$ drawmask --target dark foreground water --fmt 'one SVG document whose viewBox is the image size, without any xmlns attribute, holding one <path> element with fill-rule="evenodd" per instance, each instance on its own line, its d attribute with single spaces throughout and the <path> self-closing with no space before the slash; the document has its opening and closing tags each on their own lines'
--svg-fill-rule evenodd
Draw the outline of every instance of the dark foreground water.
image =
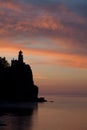
<svg viewBox="0 0 87 130">
<path fill-rule="evenodd" d="M 0 130 L 87 130 L 87 97 L 62 97 L 54 96 L 50 96 L 49 95 L 48 100 L 52 100 L 55 102 L 38 103 L 40 104 L 36 105 L 34 109 L 30 111 L 30 109 L 28 112 L 28 110 L 24 112 L 8 113 L 0 113 Z"/>
</svg>

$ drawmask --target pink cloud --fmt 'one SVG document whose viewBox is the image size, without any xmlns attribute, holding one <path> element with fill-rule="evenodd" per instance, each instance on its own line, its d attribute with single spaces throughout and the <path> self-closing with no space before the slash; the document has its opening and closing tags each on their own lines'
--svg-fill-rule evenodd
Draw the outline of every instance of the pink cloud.
<svg viewBox="0 0 87 130">
<path fill-rule="evenodd" d="M 41 49 L 27 48 L 22 45 L 14 43 L 14 44 L 10 42 L 12 41 L 5 42 L 7 41 L 3 41 L 1 42 L 0 43 L 0 50 L 4 50 L 2 52 L 4 51 L 11 54 L 11 53 L 15 55 L 17 52 L 18 50 L 19 52 L 20 48 L 24 51 L 25 55 L 29 55 L 28 56 L 30 55 L 34 57 L 39 57 L 40 55 L 40 57 L 39 61 L 33 61 L 32 64 L 47 65 L 61 66 L 81 68 L 87 68 L 87 56 L 84 55 L 72 54 L 65 52 L 60 52 L 51 50 Z M 41 57 L 44 57 L 43 61 L 42 59 L 41 61 Z"/>
<path fill-rule="evenodd" d="M 1 0 L 0 6 L 7 9 L 7 13 L 3 8 L 0 12 L 0 38 L 1 40 L 5 38 L 10 39 L 10 43 L 6 42 L 7 41 L 0 42 L 0 46 L 4 48 L 8 48 L 9 50 L 13 50 L 17 48 L 22 48 L 27 52 L 31 53 L 33 55 L 41 55 L 51 57 L 49 56 L 55 57 L 59 57 L 62 59 L 59 61 L 58 59 L 58 63 L 55 61 L 57 65 L 60 62 L 60 65 L 65 65 L 81 67 L 86 68 L 87 64 L 86 62 L 87 58 L 86 59 L 87 53 L 86 54 L 87 40 L 87 36 L 86 38 L 87 32 L 87 24 L 86 26 L 87 21 L 84 17 L 80 16 L 76 13 L 71 11 L 65 6 L 61 4 L 54 6 L 53 7 L 53 8 L 44 6 L 39 8 L 39 7 L 32 4 L 28 5 L 12 0 L 13 1 L 10 0 L 6 2 Z M 28 48 L 29 43 L 28 41 L 27 46 L 26 43 L 16 43 L 17 39 L 22 39 L 26 38 L 29 40 L 30 37 L 34 38 L 38 38 L 38 40 L 36 40 L 36 44 L 38 44 L 38 42 L 42 42 L 40 43 L 43 44 L 43 42 L 39 41 L 40 36 L 42 39 L 47 39 L 52 42 L 51 43 L 49 42 L 46 40 L 43 41 L 49 44 L 49 48 L 43 50 L 43 48 L 38 49 Z M 56 49 L 53 49 L 49 50 L 50 46 L 50 44 L 52 44 L 53 47 L 54 45 Z M 74 57 L 73 61 L 70 57 Z M 61 48 L 58 49 L 59 45 Z M 11 40 L 14 39 L 14 42 Z M 33 43 L 31 44 L 35 44 L 35 42 Z M 14 12 L 16 11 L 17 13 Z"/>
</svg>

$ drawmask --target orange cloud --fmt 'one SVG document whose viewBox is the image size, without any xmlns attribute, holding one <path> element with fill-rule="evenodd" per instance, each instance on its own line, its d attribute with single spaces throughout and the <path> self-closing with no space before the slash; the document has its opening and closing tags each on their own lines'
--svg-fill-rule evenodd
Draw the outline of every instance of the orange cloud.
<svg viewBox="0 0 87 130">
<path fill-rule="evenodd" d="M 14 11 L 21 11 L 22 9 L 22 8 L 19 2 L 17 2 L 14 0 L 8 0 L 10 1 L 6 0 L 8 1 L 4 0 L 0 0 L 0 7 L 3 8 L 8 9 Z"/>
<path fill-rule="evenodd" d="M 86 56 L 87 56 L 86 50 L 87 44 L 87 36 L 86 38 L 87 30 L 87 26 L 86 25 L 87 21 L 84 17 L 77 15 L 77 13 L 71 11 L 65 6 L 61 4 L 54 6 L 52 7 L 54 8 L 44 6 L 39 8 L 38 7 L 37 5 L 29 4 L 31 5 L 24 4 L 23 6 L 23 3 L 12 0 L 11 2 L 11 0 L 6 2 L 5 1 L 1 1 L 0 6 L 1 6 L 8 9 L 7 12 L 3 9 L 1 11 L 0 16 L 0 41 L 1 39 L 0 45 L 1 49 L 3 48 L 4 50 L 7 49 L 10 51 L 12 50 L 15 51 L 21 48 L 22 49 L 28 54 L 40 56 L 39 55 L 46 57 L 51 57 L 52 59 L 51 64 L 52 62 L 58 65 L 62 65 L 80 67 L 86 68 L 87 66 L 87 60 Z M 32 36 L 32 39 L 37 38 L 36 42 L 36 46 L 40 41 L 42 45 L 45 41 L 46 42 L 48 46 L 44 45 L 48 48 L 44 49 L 39 47 L 39 45 L 37 49 L 32 48 L 31 46 L 31 49 L 29 45 L 30 39 Z M 26 37 L 29 41 L 26 45 L 26 43 L 20 43 L 16 41 L 19 40 L 24 40 Z M 54 48 L 54 45 L 56 49 L 53 48 L 49 49 L 51 43 Z M 2 39 L 6 39 L 7 37 L 7 42 Z M 19 11 L 15 14 L 14 11 Z M 43 42 L 41 42 L 40 38 L 41 38 Z M 35 43 L 32 43 L 32 45 L 35 45 Z M 48 40 L 50 41 L 48 43 L 47 39 Z M 11 10 L 13 11 L 8 11 Z"/>
<path fill-rule="evenodd" d="M 43 64 L 41 65 L 45 64 L 48 65 L 65 66 L 81 68 L 87 68 L 87 56 L 75 54 L 65 53 L 67 52 L 61 52 L 50 50 L 41 49 L 27 48 L 19 44 L 15 45 L 17 44 L 9 43 L 4 43 L 3 45 L 3 41 L 1 45 L 0 43 L 0 52 L 2 53 L 0 53 L 2 56 L 3 52 L 3 51 L 7 53 L 8 55 L 10 52 L 10 56 L 12 52 L 13 54 L 14 52 L 14 56 L 21 48 L 24 52 L 24 54 L 29 56 L 30 55 L 34 57 L 40 57 L 40 59 L 39 59 L 40 61 L 32 61 L 32 64 Z M 45 58 L 42 61 L 41 57 Z M 5 56 L 4 54 L 3 56 Z"/>
<path fill-rule="evenodd" d="M 63 44 L 67 45 L 67 44 L 71 46 L 82 45 L 87 45 L 87 40 L 86 36 L 87 32 L 86 25 L 87 21 L 85 18 L 78 15 L 74 12 L 70 11 L 67 7 L 62 4 L 59 4 L 55 6 L 53 4 L 53 8 L 47 6 L 46 8 L 44 5 L 42 9 L 42 7 L 38 8 L 39 7 L 33 4 L 23 4 L 23 3 L 12 0 L 13 1 L 6 1 L 8 2 L 2 1 L 1 0 L 1 5 L 2 7 L 11 9 L 16 10 L 21 10 L 22 12 L 13 13 L 15 12 L 13 10 L 12 12 L 8 10 L 7 12 L 3 10 L 4 14 L 2 13 L 1 13 L 0 32 L 1 37 L 15 37 L 19 36 L 24 37 L 22 36 L 30 37 L 32 34 L 32 37 L 46 37 L 46 38 L 54 40 L 53 43 L 57 38 L 57 43 L 59 39 L 63 41 L 67 41 Z"/>
</svg>

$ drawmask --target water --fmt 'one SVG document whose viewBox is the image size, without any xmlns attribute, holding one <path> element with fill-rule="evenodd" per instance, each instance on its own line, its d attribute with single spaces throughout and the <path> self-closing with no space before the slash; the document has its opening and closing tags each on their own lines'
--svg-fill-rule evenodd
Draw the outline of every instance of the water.
<svg viewBox="0 0 87 130">
<path fill-rule="evenodd" d="M 64 97 L 52 96 L 48 96 L 47 98 L 49 101 L 52 100 L 55 102 L 38 103 L 34 109 L 35 110 L 27 111 L 26 111 L 22 113 L 21 112 L 15 113 L 1 113 L 0 116 L 0 130 L 87 130 L 87 97 Z"/>
</svg>

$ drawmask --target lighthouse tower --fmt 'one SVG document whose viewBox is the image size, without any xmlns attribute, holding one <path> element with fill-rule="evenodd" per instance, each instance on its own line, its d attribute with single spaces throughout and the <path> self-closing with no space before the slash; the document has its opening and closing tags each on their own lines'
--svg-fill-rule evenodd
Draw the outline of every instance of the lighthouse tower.
<svg viewBox="0 0 87 130">
<path fill-rule="evenodd" d="M 18 61 L 21 63 L 23 63 L 23 53 L 20 49 L 18 57 Z"/>
</svg>

